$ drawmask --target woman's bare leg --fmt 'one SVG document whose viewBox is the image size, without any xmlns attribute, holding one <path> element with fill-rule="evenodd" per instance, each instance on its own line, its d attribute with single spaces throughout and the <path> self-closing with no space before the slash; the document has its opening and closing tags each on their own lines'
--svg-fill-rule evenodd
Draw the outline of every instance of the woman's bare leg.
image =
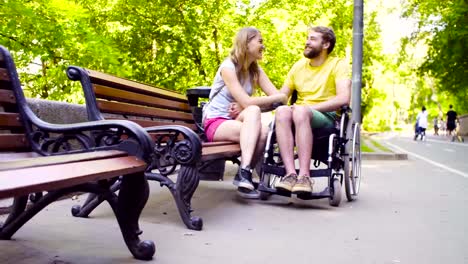
<svg viewBox="0 0 468 264">
<path fill-rule="evenodd" d="M 230 141 L 239 142 L 241 149 L 241 167 L 251 166 L 252 159 L 259 139 L 262 126 L 261 121 L 261 112 L 259 106 L 249 106 L 241 112 L 236 120 L 229 120 L 222 123 L 217 129 L 214 136 L 214 141 L 221 141 L 225 140 Z"/>
</svg>

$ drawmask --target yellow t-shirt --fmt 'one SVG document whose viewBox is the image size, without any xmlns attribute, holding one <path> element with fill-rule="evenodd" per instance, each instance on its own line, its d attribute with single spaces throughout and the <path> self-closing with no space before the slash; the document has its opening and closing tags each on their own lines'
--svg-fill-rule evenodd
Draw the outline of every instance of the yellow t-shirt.
<svg viewBox="0 0 468 264">
<path fill-rule="evenodd" d="M 311 105 L 325 101 L 326 101 L 336 96 L 336 81 L 350 79 L 350 72 L 348 64 L 342 59 L 334 57 L 328 57 L 326 61 L 321 65 L 317 67 L 311 66 L 309 63 L 310 59 L 304 58 L 295 63 L 288 74 L 284 84 L 288 86 L 291 91 L 297 90 L 298 97 L 296 103 L 298 105 Z"/>
</svg>

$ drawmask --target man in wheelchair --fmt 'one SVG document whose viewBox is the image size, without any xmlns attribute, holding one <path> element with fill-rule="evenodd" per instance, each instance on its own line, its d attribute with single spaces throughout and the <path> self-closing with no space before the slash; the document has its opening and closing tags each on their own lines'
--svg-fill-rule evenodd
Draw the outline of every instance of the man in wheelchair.
<svg viewBox="0 0 468 264">
<path fill-rule="evenodd" d="M 285 175 L 275 184 L 275 188 L 280 191 L 293 193 L 298 195 L 312 193 L 314 181 L 310 176 L 310 168 L 313 145 L 313 133 L 312 128 L 320 128 L 335 127 L 336 111 L 350 103 L 351 91 L 351 75 L 348 64 L 345 60 L 330 55 L 334 48 L 336 41 L 336 37 L 332 29 L 326 27 L 318 26 L 309 28 L 304 52 L 305 57 L 295 63 L 288 74 L 281 91 L 290 97 L 294 90 L 297 94 L 297 100 L 292 106 L 281 106 L 276 109 L 275 126 L 276 137 L 280 153 L 285 169 Z M 299 172 L 296 171 L 294 149 L 295 145 L 299 164 Z"/>
</svg>

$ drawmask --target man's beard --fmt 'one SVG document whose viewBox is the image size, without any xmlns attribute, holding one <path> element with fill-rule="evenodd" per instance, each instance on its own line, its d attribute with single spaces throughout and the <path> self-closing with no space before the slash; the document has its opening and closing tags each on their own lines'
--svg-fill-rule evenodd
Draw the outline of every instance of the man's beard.
<svg viewBox="0 0 468 264">
<path fill-rule="evenodd" d="M 311 59 L 315 58 L 319 56 L 321 52 L 322 51 L 316 48 L 311 47 L 311 49 L 307 51 L 306 49 L 304 52 L 304 56 L 307 58 Z"/>
</svg>

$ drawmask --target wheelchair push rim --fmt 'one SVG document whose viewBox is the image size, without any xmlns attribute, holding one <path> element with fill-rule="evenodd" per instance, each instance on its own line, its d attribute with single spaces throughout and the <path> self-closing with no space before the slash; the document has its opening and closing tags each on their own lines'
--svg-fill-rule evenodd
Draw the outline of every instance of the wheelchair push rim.
<svg viewBox="0 0 468 264">
<path fill-rule="evenodd" d="M 349 160 L 345 164 L 345 190 L 348 201 L 355 200 L 360 190 L 361 172 L 361 157 L 360 134 L 360 124 L 356 122 L 352 128 L 352 138 L 347 146 L 349 156 Z"/>
</svg>

